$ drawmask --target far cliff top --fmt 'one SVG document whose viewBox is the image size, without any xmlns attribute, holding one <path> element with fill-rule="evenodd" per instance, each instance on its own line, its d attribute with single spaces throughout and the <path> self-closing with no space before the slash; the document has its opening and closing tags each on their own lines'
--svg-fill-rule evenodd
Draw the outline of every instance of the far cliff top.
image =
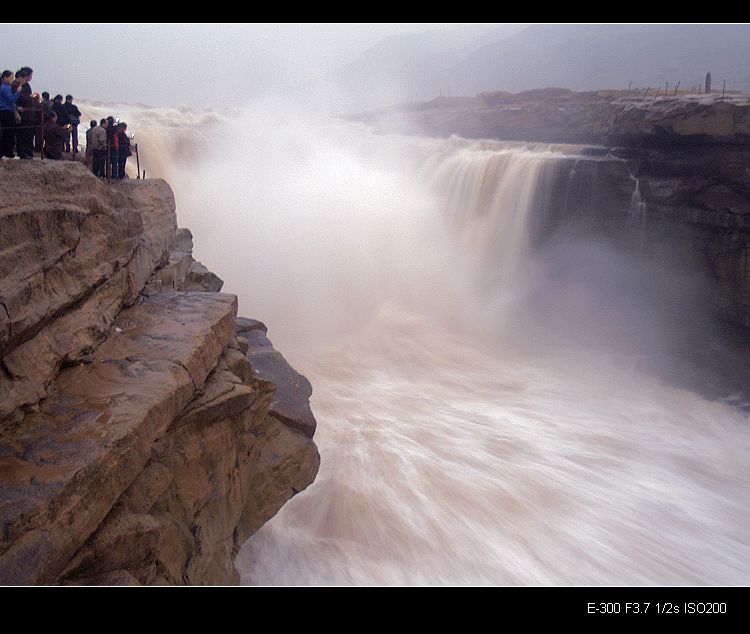
<svg viewBox="0 0 750 634">
<path fill-rule="evenodd" d="M 473 97 L 438 97 L 430 101 L 402 104 L 347 117 L 351 120 L 366 122 L 385 132 L 406 132 L 439 136 L 454 134 L 470 138 L 492 138 L 506 140 L 582 143 L 619 144 L 676 142 L 681 143 L 750 143 L 750 94 L 735 92 L 701 94 L 662 88 L 576 92 L 562 88 L 546 88 L 515 93 L 499 92 L 481 93 Z"/>
<path fill-rule="evenodd" d="M 456 106 L 481 108 L 486 106 L 531 104 L 545 101 L 552 101 L 560 103 L 612 103 L 641 105 L 647 107 L 679 102 L 686 103 L 697 103 L 708 105 L 725 102 L 743 105 L 750 105 L 750 94 L 735 91 L 726 92 L 723 96 L 721 91 L 706 94 L 679 90 L 675 93 L 674 86 L 667 89 L 663 87 L 635 88 L 629 90 L 614 90 L 578 91 L 554 87 L 528 90 L 516 93 L 500 91 L 478 93 L 475 97 L 457 97 L 440 96 L 426 102 L 417 102 L 380 109 L 383 111 L 401 109 L 406 110 Z"/>
</svg>

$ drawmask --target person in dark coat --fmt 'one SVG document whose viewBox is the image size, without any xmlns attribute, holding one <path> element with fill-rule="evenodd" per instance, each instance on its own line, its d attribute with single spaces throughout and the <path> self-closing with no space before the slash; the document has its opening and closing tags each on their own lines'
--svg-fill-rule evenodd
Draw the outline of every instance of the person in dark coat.
<svg viewBox="0 0 750 634">
<path fill-rule="evenodd" d="M 132 155 L 130 147 L 131 146 L 130 139 L 127 134 L 127 123 L 120 123 L 118 132 L 119 142 L 119 157 L 118 178 L 123 180 L 126 176 L 125 173 L 125 169 L 128 157 Z"/>
<path fill-rule="evenodd" d="M 18 72 L 26 73 L 26 81 L 23 86 L 22 90 L 23 96 L 22 101 L 25 102 L 26 115 L 21 118 L 28 122 L 30 132 L 29 136 L 30 148 L 29 158 L 31 158 L 30 154 L 34 152 L 40 152 L 42 148 L 42 138 L 44 135 L 42 128 L 42 111 L 41 98 L 38 92 L 34 92 L 31 87 L 31 81 L 34 77 L 34 69 L 24 65 Z"/>
<path fill-rule="evenodd" d="M 70 124 L 63 126 L 58 125 L 57 120 L 57 115 L 53 112 L 50 116 L 49 121 L 45 124 L 44 131 L 44 153 L 45 157 L 54 160 L 58 160 L 62 159 L 62 154 L 65 140 L 69 134 Z"/>
<path fill-rule="evenodd" d="M 40 129 L 39 137 L 37 141 L 39 146 L 34 148 L 37 152 L 41 152 L 44 140 L 44 126 L 49 119 L 52 112 L 53 103 L 48 92 L 41 92 L 41 101 L 39 105 L 40 111 L 39 113 Z"/>
<path fill-rule="evenodd" d="M 56 114 L 57 118 L 58 125 L 67 125 L 70 121 L 69 116 L 64 106 L 63 101 L 63 96 L 59 94 L 54 97 L 52 104 L 52 111 Z"/>
<path fill-rule="evenodd" d="M 52 110 L 56 115 L 58 125 L 69 132 L 70 128 L 65 127 L 72 122 L 70 122 L 70 118 L 66 109 L 63 103 L 63 96 L 59 94 L 54 97 L 52 105 Z M 69 147 L 69 140 L 66 140 L 65 145 Z M 46 139 L 46 132 L 45 137 Z"/>
<path fill-rule="evenodd" d="M 118 124 L 113 116 L 108 116 L 107 119 L 108 124 L 107 129 L 107 146 L 106 169 L 106 174 L 107 178 L 113 178 L 117 171 L 119 166 L 119 156 L 116 164 L 114 160 L 115 146 L 115 142 L 114 138 L 117 131 L 117 126 Z"/>
<path fill-rule="evenodd" d="M 16 72 L 16 80 L 20 86 L 20 93 L 17 104 L 17 109 L 21 116 L 20 124 L 16 130 L 16 151 L 21 159 L 33 159 L 34 134 L 36 123 L 36 117 L 35 106 L 30 84 L 29 85 L 30 74 L 25 67 Z"/>
<path fill-rule="evenodd" d="M 32 128 L 31 143 L 32 151 L 41 152 L 41 148 L 43 143 L 43 129 L 41 97 L 39 93 L 32 91 L 31 84 L 33 77 L 33 69 L 29 67 L 24 67 L 19 70 L 27 73 L 27 77 L 23 90 L 31 99 L 31 106 L 28 113 L 28 119 L 32 121 L 33 129 Z"/>
<path fill-rule="evenodd" d="M 80 122 L 81 113 L 77 107 L 73 103 L 73 98 L 71 95 L 67 95 L 65 99 L 64 108 L 69 117 L 69 122 L 71 125 L 71 131 L 70 136 L 66 142 L 66 152 L 71 152 L 71 138 L 73 155 L 78 153 L 78 126 Z"/>
<path fill-rule="evenodd" d="M 46 92 L 42 92 L 42 100 L 41 104 L 45 122 L 49 117 L 52 110 L 53 103 L 50 99 L 49 93 L 45 91 Z"/>
</svg>

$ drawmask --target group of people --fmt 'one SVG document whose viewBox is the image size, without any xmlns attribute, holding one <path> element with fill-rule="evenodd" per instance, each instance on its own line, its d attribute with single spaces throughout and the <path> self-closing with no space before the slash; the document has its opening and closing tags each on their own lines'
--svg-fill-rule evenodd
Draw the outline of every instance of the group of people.
<svg viewBox="0 0 750 634">
<path fill-rule="evenodd" d="M 67 95 L 63 103 L 63 95 L 56 95 L 53 100 L 46 91 L 40 94 L 32 91 L 31 84 L 33 69 L 24 66 L 15 73 L 8 70 L 3 71 L 0 86 L 0 156 L 4 159 L 32 159 L 34 152 L 44 152 L 45 157 L 52 159 L 61 159 L 63 150 L 78 153 L 77 129 L 81 114 L 71 95 Z"/>
<path fill-rule="evenodd" d="M 63 152 L 78 154 L 78 127 L 82 113 L 73 102 L 72 94 L 64 97 L 58 93 L 52 100 L 48 92 L 32 93 L 31 84 L 33 69 L 24 66 L 15 73 L 8 70 L 3 71 L 0 83 L 0 156 L 1 160 L 16 159 L 32 159 L 35 151 L 45 158 L 56 160 L 62 159 Z M 130 141 L 126 133 L 127 125 L 109 117 L 98 124 L 94 119 L 86 133 L 86 163 L 98 177 L 119 179 L 124 178 L 127 159 L 131 154 Z"/>
<path fill-rule="evenodd" d="M 128 157 L 132 155 L 130 139 L 127 134 L 127 124 L 123 122 L 118 122 L 111 116 L 100 120 L 98 126 L 96 120 L 92 120 L 89 128 L 86 132 L 86 161 L 95 175 L 104 178 L 120 179 L 125 178 L 125 168 Z"/>
</svg>

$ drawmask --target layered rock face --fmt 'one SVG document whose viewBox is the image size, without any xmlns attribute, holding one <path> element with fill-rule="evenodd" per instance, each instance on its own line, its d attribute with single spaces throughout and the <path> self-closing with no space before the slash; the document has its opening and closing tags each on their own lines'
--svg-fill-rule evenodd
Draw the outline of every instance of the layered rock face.
<svg viewBox="0 0 750 634">
<path fill-rule="evenodd" d="M 127 181 L 107 186 L 76 163 L 8 162 L 0 165 L 0 510 L 0 584 L 223 584 L 239 582 L 232 560 L 242 544 L 290 498 L 314 481 L 320 459 L 312 438 L 316 424 L 309 407 L 310 385 L 272 348 L 261 323 L 237 318 L 237 297 L 219 293 L 221 280 L 192 259 L 192 235 L 177 228 L 173 194 L 164 180 Z"/>
<path fill-rule="evenodd" d="M 558 160 L 545 190 L 539 193 L 541 201 L 539 212 L 534 219 L 534 236 L 538 244 L 543 244 L 559 232 L 580 237 L 589 235 L 604 239 L 633 256 L 685 274 L 686 294 L 692 293 L 705 286 L 706 300 L 715 316 L 743 327 L 750 327 L 750 193 L 742 182 L 726 175 L 728 164 L 719 159 L 712 164 L 708 158 L 711 153 L 703 150 L 685 151 L 670 156 L 654 151 L 639 151 L 636 158 L 631 150 L 610 148 L 605 156 L 585 156 Z"/>
</svg>

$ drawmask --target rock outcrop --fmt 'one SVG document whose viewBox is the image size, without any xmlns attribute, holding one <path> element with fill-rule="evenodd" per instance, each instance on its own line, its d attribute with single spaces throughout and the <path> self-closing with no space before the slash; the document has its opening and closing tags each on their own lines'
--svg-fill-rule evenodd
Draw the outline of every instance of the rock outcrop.
<svg viewBox="0 0 750 634">
<path fill-rule="evenodd" d="M 223 584 L 239 582 L 232 562 L 241 545 L 291 497 L 309 485 L 318 473 L 319 455 L 312 439 L 316 422 L 309 407 L 310 383 L 293 371 L 266 338 L 262 323 L 237 318 L 237 297 L 218 293 L 222 281 L 192 259 L 192 235 L 177 227 L 173 194 L 164 180 L 150 180 L 103 184 L 78 163 L 8 162 L 0 165 L 0 496 L 0 584 Z"/>
</svg>

